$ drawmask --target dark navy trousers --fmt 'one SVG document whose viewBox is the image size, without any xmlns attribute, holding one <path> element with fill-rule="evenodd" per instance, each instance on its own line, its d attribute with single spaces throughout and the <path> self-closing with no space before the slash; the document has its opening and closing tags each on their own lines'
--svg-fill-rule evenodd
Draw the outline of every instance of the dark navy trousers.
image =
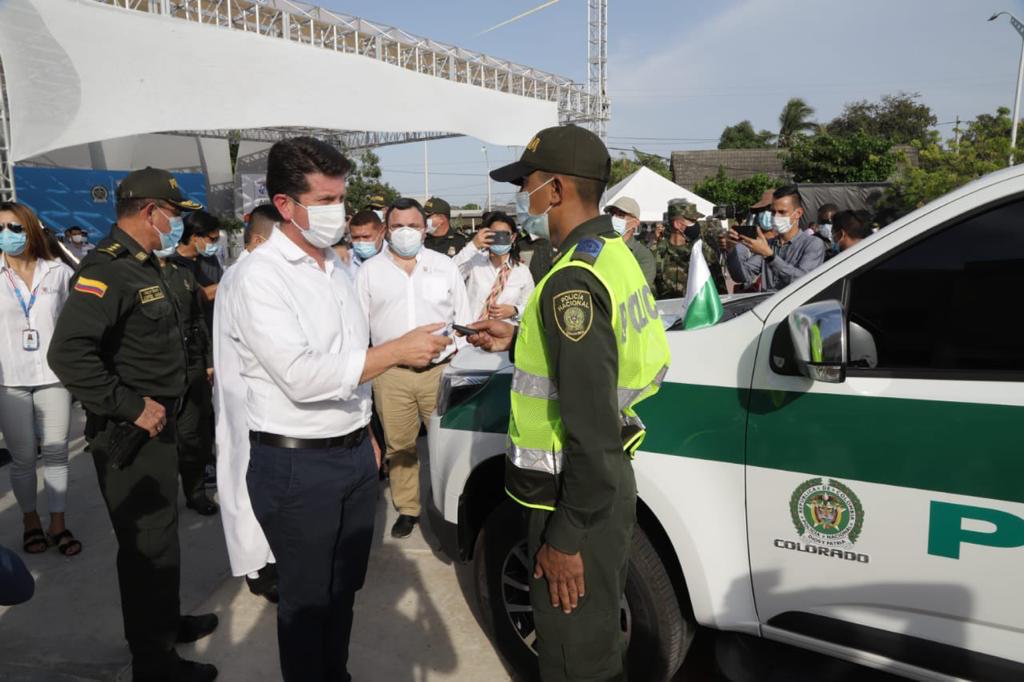
<svg viewBox="0 0 1024 682">
<path fill-rule="evenodd" d="M 347 661 L 355 592 L 363 586 L 373 534 L 378 476 L 374 457 L 368 437 L 354 448 L 288 449 L 260 444 L 252 445 L 247 481 L 253 509 L 276 559 L 279 579 L 278 638 L 282 675 L 285 682 L 348 682 Z"/>
</svg>

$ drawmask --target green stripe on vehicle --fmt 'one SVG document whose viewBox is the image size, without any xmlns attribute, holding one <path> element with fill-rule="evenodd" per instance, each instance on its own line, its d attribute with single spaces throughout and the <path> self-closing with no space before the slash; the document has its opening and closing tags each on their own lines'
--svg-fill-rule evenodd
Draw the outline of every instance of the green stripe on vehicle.
<svg viewBox="0 0 1024 682">
<path fill-rule="evenodd" d="M 1024 407 L 970 403 L 762 390 L 750 391 L 734 388 L 673 383 L 664 383 L 658 393 L 636 408 L 648 429 L 642 452 L 743 464 L 746 438 L 748 464 L 760 467 L 1024 503 L 1024 441 L 1016 425 L 1024 424 Z M 444 428 L 502 433 L 507 430 L 511 375 L 498 375 L 469 400 L 450 410 L 441 421 Z M 749 431 L 746 423 L 749 400 Z"/>
</svg>

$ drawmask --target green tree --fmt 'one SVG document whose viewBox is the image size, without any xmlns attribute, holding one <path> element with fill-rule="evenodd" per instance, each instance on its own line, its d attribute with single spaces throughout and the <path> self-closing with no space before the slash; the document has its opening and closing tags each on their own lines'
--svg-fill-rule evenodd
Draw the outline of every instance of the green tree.
<svg viewBox="0 0 1024 682">
<path fill-rule="evenodd" d="M 480 206 L 478 204 L 474 203 L 467 203 L 461 207 L 461 209 L 466 210 L 480 210 Z"/>
<path fill-rule="evenodd" d="M 672 180 L 672 175 L 669 160 L 658 155 L 641 152 L 634 147 L 633 158 L 627 157 L 625 153 L 620 153 L 619 157 L 612 160 L 609 186 L 613 186 L 642 167 L 646 167 L 666 178 Z"/>
<path fill-rule="evenodd" d="M 347 178 L 347 195 L 346 202 L 354 212 L 363 209 L 371 196 L 380 195 L 389 203 L 400 197 L 400 193 L 389 184 L 381 180 L 382 174 L 379 157 L 371 149 L 365 149 L 356 157 L 350 157 L 353 167 Z"/>
<path fill-rule="evenodd" d="M 935 140 L 925 145 L 919 145 L 919 167 L 908 169 L 887 193 L 885 203 L 897 215 L 913 210 L 981 176 L 1007 166 L 1010 147 L 1011 118 L 1009 109 L 1000 106 L 995 115 L 983 114 L 970 122 L 960 139 L 952 138 L 943 143 Z M 1015 156 L 1024 159 L 1024 127 L 1018 121 L 1018 143 Z"/>
<path fill-rule="evenodd" d="M 824 131 L 812 137 L 797 137 L 783 158 L 783 165 L 796 182 L 827 183 L 858 182 L 880 182 L 889 180 L 894 174 L 903 159 L 901 154 L 893 151 L 891 143 L 883 138 L 858 132 L 840 138 Z"/>
<path fill-rule="evenodd" d="M 892 144 L 911 144 L 915 142 L 926 144 L 937 139 L 938 133 L 934 129 L 937 119 L 928 106 L 919 102 L 920 93 L 900 93 L 893 95 L 884 95 L 879 102 L 859 101 L 846 104 L 841 114 L 826 125 L 826 131 L 834 136 L 843 137 L 859 132 L 886 139 Z"/>
<path fill-rule="evenodd" d="M 721 165 L 715 175 L 707 178 L 694 187 L 694 192 L 703 198 L 717 205 L 733 205 L 741 209 L 745 209 L 758 201 L 765 190 L 774 188 L 786 184 L 785 180 L 777 178 L 761 173 L 742 179 L 729 178 Z"/>
<path fill-rule="evenodd" d="M 789 147 L 808 132 L 815 132 L 818 128 L 818 124 L 810 120 L 816 111 L 803 100 L 797 96 L 787 101 L 779 117 L 778 147 Z"/>
<path fill-rule="evenodd" d="M 754 149 L 769 148 L 773 146 L 774 134 L 767 130 L 755 131 L 749 120 L 744 120 L 732 126 L 726 127 L 721 134 L 717 149 Z"/>
</svg>

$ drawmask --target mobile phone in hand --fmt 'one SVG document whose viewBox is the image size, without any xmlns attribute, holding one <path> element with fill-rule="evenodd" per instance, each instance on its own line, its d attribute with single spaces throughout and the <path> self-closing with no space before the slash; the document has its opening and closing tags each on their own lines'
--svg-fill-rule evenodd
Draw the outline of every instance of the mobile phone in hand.
<svg viewBox="0 0 1024 682">
<path fill-rule="evenodd" d="M 452 328 L 462 336 L 470 336 L 479 333 L 479 330 L 474 329 L 469 327 L 457 324 L 453 324 Z"/>
<path fill-rule="evenodd" d="M 758 239 L 758 229 L 756 225 L 737 225 L 734 229 L 739 235 L 747 237 L 751 239 Z"/>
<path fill-rule="evenodd" d="M 506 245 L 511 244 L 511 240 L 512 236 L 511 232 L 501 231 L 494 231 L 491 236 L 492 236 L 491 244 L 496 245 Z"/>
</svg>

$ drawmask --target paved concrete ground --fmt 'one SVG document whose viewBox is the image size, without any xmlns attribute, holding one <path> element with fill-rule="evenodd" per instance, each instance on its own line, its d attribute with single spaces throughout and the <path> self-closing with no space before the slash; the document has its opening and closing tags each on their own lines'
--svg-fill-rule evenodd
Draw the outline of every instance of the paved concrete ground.
<svg viewBox="0 0 1024 682">
<path fill-rule="evenodd" d="M 115 539 L 99 493 L 90 455 L 83 453 L 83 416 L 76 409 L 72 429 L 68 524 L 85 546 L 82 555 L 66 560 L 53 549 L 40 555 L 21 554 L 21 515 L 11 491 L 7 468 L 0 469 L 0 542 L 19 551 L 37 580 L 35 597 L 24 605 L 0 609 L 0 680 L 15 682 L 67 682 L 81 680 L 130 680 L 128 651 L 124 644 L 115 571 Z M 454 565 L 430 546 L 435 543 L 428 529 L 418 529 L 404 541 L 391 540 L 388 532 L 395 515 L 382 485 L 375 542 L 366 585 L 357 598 L 354 630 L 350 650 L 350 671 L 357 682 L 499 681 L 512 679 L 481 628 L 470 605 L 475 603 L 469 567 Z M 182 563 L 181 601 L 183 613 L 217 612 L 222 623 L 216 633 L 199 643 L 178 648 L 181 655 L 217 664 L 223 682 L 279 680 L 274 606 L 250 594 L 242 579 L 231 578 L 219 515 L 206 519 L 185 508 L 180 498 Z M 40 512 L 46 512 L 40 472 Z"/>
</svg>

